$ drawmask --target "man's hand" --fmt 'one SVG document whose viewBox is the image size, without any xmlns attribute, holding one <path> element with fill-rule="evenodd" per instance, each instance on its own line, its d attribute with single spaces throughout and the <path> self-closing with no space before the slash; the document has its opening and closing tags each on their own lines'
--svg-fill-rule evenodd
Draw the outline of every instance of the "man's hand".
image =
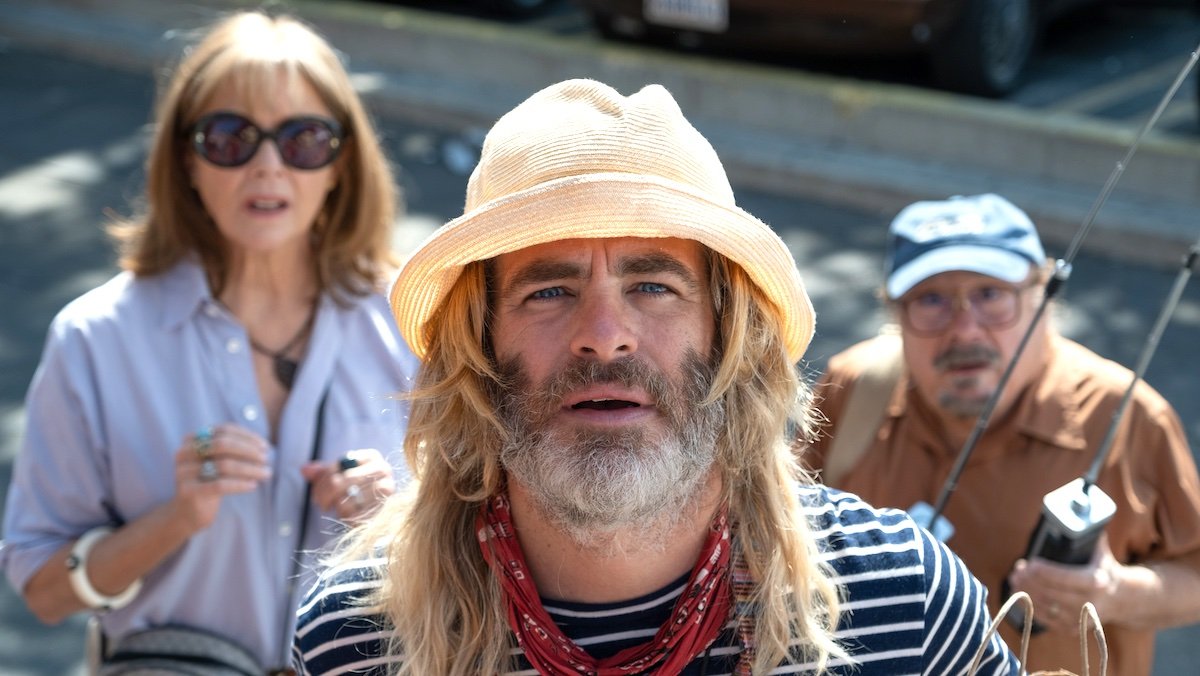
<svg viewBox="0 0 1200 676">
<path fill-rule="evenodd" d="M 1122 582 L 1127 569 L 1113 557 L 1106 535 L 1101 535 L 1091 561 L 1083 566 L 1062 564 L 1039 558 L 1018 560 L 1009 576 L 1009 583 L 1013 591 L 1026 591 L 1034 601 L 1035 619 L 1049 631 L 1060 632 L 1077 632 L 1080 624 L 1080 614 L 1083 604 L 1090 601 L 1095 607 L 1102 623 L 1121 616 L 1122 596 Z"/>
</svg>

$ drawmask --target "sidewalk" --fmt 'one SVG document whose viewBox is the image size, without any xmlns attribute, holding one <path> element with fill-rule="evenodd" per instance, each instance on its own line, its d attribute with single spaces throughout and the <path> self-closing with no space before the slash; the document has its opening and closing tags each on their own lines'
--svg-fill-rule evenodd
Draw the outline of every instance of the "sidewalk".
<svg viewBox="0 0 1200 676">
<path fill-rule="evenodd" d="M 652 81 L 666 85 L 722 156 L 736 184 L 857 207 L 891 211 L 919 198 L 988 191 L 1002 192 L 1031 213 L 1053 249 L 1061 251 L 1091 210 L 1106 179 L 1123 156 L 1136 131 L 1080 117 L 1043 115 L 1010 105 L 897 86 L 842 80 L 778 68 L 721 62 L 693 55 L 677 55 L 543 34 L 523 27 L 419 11 L 396 5 L 298 0 L 288 5 L 345 51 L 362 87 L 378 110 L 430 124 L 484 127 L 541 86 L 570 77 L 595 77 L 628 92 Z M 218 0 L 166 3 L 143 0 L 46 0 L 32 6 L 22 0 L 0 0 L 0 35 L 130 68 L 147 68 L 168 63 L 179 51 L 181 31 L 200 26 L 221 12 L 246 3 Z M 1174 266 L 1192 240 L 1200 197 L 1200 141 L 1150 133 L 1096 220 L 1085 246 L 1124 259 Z"/>
</svg>

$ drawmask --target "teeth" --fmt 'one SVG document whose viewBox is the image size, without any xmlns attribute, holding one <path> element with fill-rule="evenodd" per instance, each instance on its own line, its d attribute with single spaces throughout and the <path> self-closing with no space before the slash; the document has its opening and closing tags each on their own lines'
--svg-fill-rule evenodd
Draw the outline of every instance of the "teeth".
<svg viewBox="0 0 1200 676">
<path fill-rule="evenodd" d="M 274 209 L 281 208 L 284 204 L 283 200 L 252 200 L 252 207 L 258 209 Z"/>
</svg>

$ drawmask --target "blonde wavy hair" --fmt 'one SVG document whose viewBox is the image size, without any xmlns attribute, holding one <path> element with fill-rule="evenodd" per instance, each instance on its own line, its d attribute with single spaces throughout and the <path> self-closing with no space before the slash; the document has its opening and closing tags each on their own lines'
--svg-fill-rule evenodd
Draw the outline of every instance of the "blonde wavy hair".
<svg viewBox="0 0 1200 676">
<path fill-rule="evenodd" d="M 504 431 L 487 394 L 486 382 L 498 378 L 487 345 L 489 298 L 487 263 L 470 263 L 426 327 L 429 349 L 414 390 L 405 449 L 416 480 L 407 493 L 389 502 L 379 514 L 349 534 L 338 558 L 344 562 L 386 548 L 387 567 L 379 593 L 364 601 L 388 617 L 394 631 L 391 652 L 404 656 L 397 673 L 403 676 L 496 674 L 511 670 L 513 642 L 506 618 L 502 590 L 480 554 L 474 523 L 481 504 L 504 485 L 499 453 Z M 752 608 L 757 646 L 753 672 L 765 673 L 785 660 L 815 662 L 822 672 L 831 657 L 848 658 L 832 635 L 840 609 L 839 591 L 819 557 L 797 498 L 796 484 L 809 482 L 788 443 L 789 422 L 805 436 L 812 434 L 810 391 L 786 356 L 779 316 L 740 267 L 709 251 L 710 285 L 717 318 L 720 359 L 706 403 L 724 399 L 728 422 L 719 436 L 717 459 L 742 555 L 758 585 Z"/>
<path fill-rule="evenodd" d="M 109 224 L 109 232 L 119 246 L 121 267 L 138 275 L 151 275 L 163 272 L 194 251 L 206 269 L 213 295 L 221 294 L 227 271 L 227 247 L 191 184 L 187 164 L 193 152 L 187 133 L 217 89 L 229 83 L 245 101 L 256 101 L 275 92 L 292 93 L 302 82 L 311 86 L 347 134 L 335 166 L 336 186 L 329 191 L 312 227 L 313 255 L 318 288 L 339 295 L 362 295 L 382 288 L 398 262 L 391 248 L 391 230 L 399 207 L 394 178 L 363 104 L 335 50 L 311 28 L 291 16 L 271 16 L 257 11 L 234 13 L 211 26 L 181 60 L 161 89 L 156 106 L 153 136 L 145 167 L 147 181 L 141 214 Z"/>
</svg>

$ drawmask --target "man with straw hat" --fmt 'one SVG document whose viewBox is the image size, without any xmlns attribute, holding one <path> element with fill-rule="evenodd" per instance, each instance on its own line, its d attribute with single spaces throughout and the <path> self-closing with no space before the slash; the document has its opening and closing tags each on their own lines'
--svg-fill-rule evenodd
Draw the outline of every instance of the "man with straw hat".
<svg viewBox="0 0 1200 676">
<path fill-rule="evenodd" d="M 1016 659 L 989 630 L 984 590 L 956 557 L 899 511 L 876 511 L 855 497 L 811 484 L 794 463 L 788 427 L 812 428 L 807 391 L 795 369 L 813 334 L 814 315 L 791 254 L 767 225 L 738 208 L 718 157 L 661 86 L 649 86 L 628 98 L 595 81 L 573 80 L 543 89 L 499 120 L 489 133 L 468 187 L 464 214 L 435 232 L 405 264 L 390 294 L 400 331 L 422 360 L 405 448 L 418 481 L 355 532 L 302 605 L 296 645 L 297 666 L 308 673 L 535 674 L 965 673 L 979 652 L 981 674 L 1017 673 Z"/>
</svg>

